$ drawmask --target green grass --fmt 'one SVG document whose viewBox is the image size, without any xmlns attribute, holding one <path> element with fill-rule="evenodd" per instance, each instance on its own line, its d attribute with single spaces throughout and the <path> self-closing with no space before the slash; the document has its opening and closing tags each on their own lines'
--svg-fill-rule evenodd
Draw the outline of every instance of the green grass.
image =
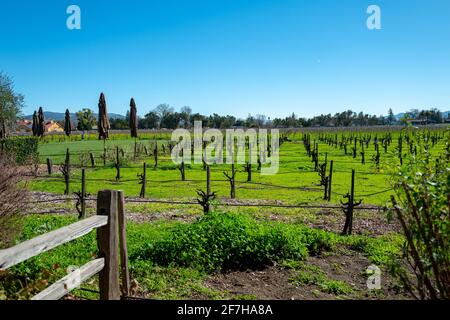
<svg viewBox="0 0 450 320">
<path fill-rule="evenodd" d="M 196 197 L 196 190 L 205 188 L 206 174 L 201 164 L 186 164 L 186 181 L 181 181 L 181 175 L 176 165 L 172 163 L 167 146 L 169 134 L 151 134 L 147 133 L 138 140 L 139 144 L 146 145 L 151 153 L 154 141 L 158 141 L 159 151 L 162 152 L 162 145 L 166 145 L 166 154 L 159 154 L 158 169 L 154 168 L 154 157 L 141 154 L 138 159 L 134 159 L 133 153 L 135 141 L 124 134 L 114 134 L 106 143 L 109 156 L 105 168 L 100 157 L 103 153 L 103 141 L 95 140 L 96 136 L 92 135 L 84 141 L 79 140 L 79 136 L 69 139 L 56 136 L 48 137 L 38 146 L 42 164 L 50 157 L 56 166 L 63 163 L 67 147 L 71 153 L 71 164 L 78 165 L 82 162 L 88 165 L 88 152 L 93 152 L 96 158 L 97 168 L 87 168 L 87 190 L 93 195 L 104 188 L 121 189 L 125 191 L 126 196 L 137 196 L 140 192 L 137 175 L 142 172 L 143 162 L 147 162 L 148 197 L 157 198 L 178 198 L 183 199 Z M 247 176 L 241 165 L 235 166 L 238 171 L 236 178 L 237 182 L 236 195 L 238 199 L 252 199 L 279 200 L 289 203 L 323 203 L 323 187 L 320 186 L 318 173 L 314 171 L 313 163 L 307 155 L 299 133 L 292 133 L 288 135 L 292 141 L 282 144 L 280 151 L 280 167 L 277 175 L 262 176 L 253 164 L 253 183 L 246 183 Z M 366 165 L 361 164 L 360 147 L 356 159 L 351 156 L 350 146 L 347 156 L 340 147 L 329 146 L 326 142 L 319 142 L 319 162 L 323 163 L 327 154 L 328 165 L 332 159 L 334 163 L 332 190 L 332 203 L 339 203 L 343 195 L 350 191 L 351 170 L 356 169 L 355 188 L 355 196 L 357 200 L 362 199 L 364 204 L 386 205 L 393 191 L 385 191 L 390 189 L 392 168 L 399 163 L 396 153 L 398 132 L 392 132 L 393 140 L 386 154 L 381 147 L 381 166 L 377 168 L 372 158 L 376 154 L 373 142 L 365 150 Z M 229 183 L 223 175 L 223 171 L 230 170 L 230 166 L 225 164 L 212 165 L 212 189 L 222 198 L 229 198 L 230 190 Z M 65 188 L 62 176 L 56 169 L 51 179 L 41 178 L 30 182 L 30 190 L 63 193 Z M 122 158 L 121 181 L 115 181 L 116 171 L 113 164 L 115 157 L 114 149 L 118 146 L 125 151 L 125 159 Z M 73 167 L 71 191 L 76 191 L 80 189 L 81 170 Z M 430 148 L 431 156 L 437 156 L 445 150 L 445 139 L 441 139 L 438 144 Z M 319 140 L 319 134 L 311 134 L 311 143 Z M 405 144 L 403 152 L 408 153 L 407 147 Z M 405 166 L 409 162 L 405 156 Z M 311 190 L 301 190 L 302 186 Z M 370 134 L 362 131 L 358 134 Z M 356 134 L 348 132 L 344 135 Z"/>
<path fill-rule="evenodd" d="M 103 148 L 103 142 L 98 140 L 55 142 L 41 143 L 39 149 L 42 163 L 48 157 L 52 158 L 55 165 L 63 162 L 66 148 L 70 148 L 72 164 L 80 163 L 80 158 L 87 160 L 86 152 L 91 151 L 96 155 L 98 167 L 94 168 L 87 168 L 87 191 L 93 194 L 106 188 L 123 189 L 127 196 L 138 196 L 140 191 L 137 174 L 141 173 L 144 160 L 148 164 L 147 177 L 149 181 L 147 195 L 154 198 L 196 198 L 196 190 L 205 188 L 206 173 L 202 169 L 202 165 L 194 164 L 186 166 L 186 181 L 181 181 L 180 172 L 172 162 L 168 154 L 160 155 L 158 169 L 153 168 L 153 157 L 141 156 L 136 162 L 132 158 L 134 143 L 132 139 L 107 141 L 107 147 L 113 149 L 118 146 L 126 150 L 127 159 L 121 169 L 121 181 L 115 181 L 116 172 L 111 159 L 104 168 L 100 158 Z M 280 200 L 290 203 L 323 203 L 323 187 L 320 186 L 318 173 L 313 171 L 313 164 L 306 154 L 303 144 L 299 141 L 283 143 L 280 153 L 280 168 L 278 174 L 270 176 L 261 176 L 256 169 L 256 165 L 253 166 L 253 183 L 246 183 L 247 175 L 241 166 L 237 166 L 237 187 L 236 194 L 238 199 L 251 199 Z M 323 162 L 326 154 L 329 162 L 334 160 L 333 187 L 332 203 L 338 203 L 350 189 L 351 170 L 356 169 L 355 194 L 357 199 L 362 199 L 364 204 L 386 205 L 392 191 L 383 192 L 390 188 L 390 168 L 397 160 L 394 154 L 395 142 L 393 142 L 387 154 L 382 151 L 382 165 L 378 171 L 371 159 L 375 151 L 372 145 L 366 150 L 366 165 L 361 164 L 360 155 L 354 160 L 350 154 L 345 156 L 344 151 L 319 142 L 320 162 Z M 30 189 L 63 194 L 65 187 L 62 176 L 56 169 L 52 179 L 43 178 L 30 181 Z M 212 165 L 212 189 L 222 198 L 229 198 L 230 188 L 229 184 L 222 172 L 230 169 L 230 165 Z M 76 191 L 80 189 L 81 170 L 73 167 L 71 191 Z M 438 154 L 443 148 L 442 142 L 431 150 L 433 154 Z M 141 143 L 150 145 L 151 140 L 142 140 Z M 309 188 L 314 190 L 302 190 L 301 187 Z M 159 140 L 160 145 L 167 142 Z"/>
<path fill-rule="evenodd" d="M 389 233 L 384 235 L 374 238 L 362 236 L 352 236 L 345 239 L 345 243 L 353 250 L 362 252 L 366 254 L 370 262 L 371 262 L 377 265 L 384 265 L 388 264 L 391 259 L 393 255 L 399 255 L 405 242 L 405 238 L 401 235 L 396 233 Z"/>
</svg>

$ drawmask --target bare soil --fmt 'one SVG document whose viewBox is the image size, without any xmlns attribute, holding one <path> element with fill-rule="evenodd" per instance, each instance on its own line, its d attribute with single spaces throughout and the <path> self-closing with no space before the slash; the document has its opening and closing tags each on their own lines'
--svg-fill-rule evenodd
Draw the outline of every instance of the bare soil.
<svg viewBox="0 0 450 320">
<path fill-rule="evenodd" d="M 306 264 L 320 267 L 326 274 L 329 279 L 344 281 L 355 290 L 352 294 L 340 296 L 322 292 L 317 285 L 292 284 L 291 278 L 295 276 L 296 270 L 283 268 L 279 266 L 271 266 L 259 271 L 252 270 L 223 273 L 212 275 L 205 282 L 205 286 L 215 290 L 227 292 L 231 298 L 249 297 L 264 300 L 322 300 L 345 299 L 412 299 L 406 294 L 395 290 L 394 281 L 386 271 L 382 271 L 381 280 L 381 290 L 371 291 L 367 288 L 365 271 L 370 264 L 363 254 L 356 252 L 345 250 L 333 254 L 307 258 Z"/>
</svg>

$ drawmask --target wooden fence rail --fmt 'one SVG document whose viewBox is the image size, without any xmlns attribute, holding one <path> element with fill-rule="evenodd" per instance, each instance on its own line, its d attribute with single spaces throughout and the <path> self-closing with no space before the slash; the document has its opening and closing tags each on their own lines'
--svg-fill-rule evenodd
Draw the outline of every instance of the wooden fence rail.
<svg viewBox="0 0 450 320">
<path fill-rule="evenodd" d="M 99 192 L 97 198 L 97 215 L 79 221 L 70 225 L 39 236 L 7 249 L 0 250 L 0 270 L 4 270 L 45 252 L 81 237 L 97 228 L 98 258 L 71 272 L 66 276 L 32 298 L 34 300 L 53 300 L 60 299 L 94 275 L 99 274 L 100 300 L 117 300 L 121 298 L 119 279 L 120 275 L 119 268 L 119 254 L 121 258 L 122 282 L 123 295 L 128 295 L 130 284 L 126 243 L 126 223 L 124 209 L 124 196 L 123 191 L 104 190 Z"/>
</svg>

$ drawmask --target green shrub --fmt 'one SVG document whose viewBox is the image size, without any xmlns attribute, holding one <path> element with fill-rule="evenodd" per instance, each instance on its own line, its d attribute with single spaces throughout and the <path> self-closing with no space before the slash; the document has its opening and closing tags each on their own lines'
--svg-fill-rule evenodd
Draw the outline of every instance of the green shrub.
<svg viewBox="0 0 450 320">
<path fill-rule="evenodd" d="M 286 227 L 295 229 L 291 231 L 301 235 L 302 239 L 301 241 L 306 244 L 308 250 L 311 255 L 318 255 L 324 251 L 328 251 L 332 250 L 339 241 L 339 237 L 335 234 L 318 229 L 311 228 L 303 225 L 295 225 L 291 226 L 287 225 Z"/>
<path fill-rule="evenodd" d="M 28 159 L 37 159 L 39 154 L 38 151 L 38 139 L 35 137 L 13 137 L 11 138 L 4 139 L 0 141 L 0 146 L 3 151 L 8 155 L 14 158 L 18 164 L 23 165 Z"/>
<path fill-rule="evenodd" d="M 178 226 L 168 235 L 162 239 L 146 246 L 139 255 L 141 259 L 148 259 L 159 265 L 168 265 L 173 264 L 181 266 L 199 268 L 209 272 L 221 270 L 251 268 L 256 269 L 277 261 L 292 259 L 302 260 L 310 253 L 315 253 L 331 248 L 333 244 L 333 236 L 323 231 L 315 230 L 299 225 L 287 225 L 279 223 L 259 222 L 247 215 L 227 213 L 210 213 L 191 224 L 183 224 Z"/>
</svg>

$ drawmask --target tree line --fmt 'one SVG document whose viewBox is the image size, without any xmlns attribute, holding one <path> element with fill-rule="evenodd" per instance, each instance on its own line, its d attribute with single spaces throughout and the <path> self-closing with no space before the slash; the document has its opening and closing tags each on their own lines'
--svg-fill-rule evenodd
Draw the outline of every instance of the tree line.
<svg viewBox="0 0 450 320">
<path fill-rule="evenodd" d="M 286 117 L 273 119 L 261 114 L 249 115 L 244 119 L 229 115 L 220 115 L 216 113 L 209 115 L 204 115 L 200 113 L 194 113 L 190 107 L 186 106 L 177 111 L 171 106 L 167 104 L 160 104 L 154 109 L 137 119 L 137 128 L 142 129 L 164 129 L 191 128 L 195 121 L 201 121 L 204 127 L 216 128 L 221 129 L 235 127 L 272 127 L 283 128 L 306 127 L 334 127 L 367 126 L 404 124 L 411 120 L 420 121 L 424 124 L 441 123 L 448 121 L 438 109 L 434 108 L 421 110 L 413 109 L 407 112 L 399 120 L 395 117 L 393 112 L 390 108 L 387 116 L 380 116 L 372 115 L 361 112 L 357 113 L 351 110 L 332 114 L 323 114 L 310 118 L 299 117 L 294 113 Z M 13 129 L 17 119 L 21 117 L 21 111 L 24 106 L 24 96 L 15 92 L 13 80 L 4 73 L 0 72 L 0 138 L 5 137 L 8 130 Z M 76 123 L 72 128 L 82 131 L 91 130 L 96 126 L 97 120 L 92 109 L 84 108 L 76 113 Z M 124 118 L 109 118 L 110 128 L 114 130 L 130 129 L 130 116 L 129 110 Z M 42 131 L 42 127 L 35 127 L 32 132 Z M 66 128 L 67 119 L 60 123 Z M 33 121 L 37 123 L 42 126 L 42 121 Z"/>
<path fill-rule="evenodd" d="M 166 104 L 161 104 L 144 116 L 138 119 L 138 127 L 141 129 L 162 129 L 191 128 L 195 121 L 201 121 L 204 127 L 216 128 L 221 129 L 233 127 L 268 127 L 285 128 L 308 127 L 339 127 L 362 126 L 392 125 L 405 124 L 409 121 L 414 120 L 421 120 L 425 124 L 431 124 L 442 123 L 446 121 L 442 113 L 438 109 L 434 108 L 427 110 L 421 110 L 413 109 L 404 114 L 400 119 L 397 119 L 390 108 L 387 116 L 379 116 L 366 114 L 362 112 L 357 113 L 351 110 L 333 114 L 323 114 L 310 118 L 299 117 L 294 113 L 284 118 L 277 118 L 271 119 L 264 115 L 258 114 L 254 116 L 249 114 L 245 119 L 237 118 L 231 115 L 220 115 L 216 113 L 208 116 L 197 113 L 193 113 L 191 107 L 182 107 L 178 113 L 173 107 Z M 129 129 L 129 112 L 124 119 L 110 119 L 112 129 Z"/>
</svg>

